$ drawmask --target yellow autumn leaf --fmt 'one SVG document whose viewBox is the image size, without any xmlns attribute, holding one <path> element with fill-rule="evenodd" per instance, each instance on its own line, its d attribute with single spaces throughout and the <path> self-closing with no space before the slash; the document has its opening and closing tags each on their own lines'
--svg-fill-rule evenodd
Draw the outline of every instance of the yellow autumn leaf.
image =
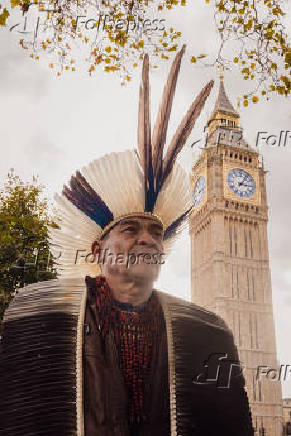
<svg viewBox="0 0 291 436">
<path fill-rule="evenodd" d="M 252 99 L 253 103 L 257 103 L 259 100 L 258 96 L 253 96 Z"/>
<path fill-rule="evenodd" d="M 194 63 L 196 62 L 196 57 L 194 56 L 191 57 L 191 62 Z"/>
<path fill-rule="evenodd" d="M 20 0 L 10 0 L 11 7 L 14 8 L 17 6 L 19 6 L 21 4 Z"/>
<path fill-rule="evenodd" d="M 6 22 L 9 16 L 10 15 L 8 9 L 7 11 L 6 7 L 0 15 L 0 26 L 5 26 L 6 24 Z"/>
<path fill-rule="evenodd" d="M 243 103 L 244 106 L 248 106 L 248 100 L 244 100 Z"/>
</svg>

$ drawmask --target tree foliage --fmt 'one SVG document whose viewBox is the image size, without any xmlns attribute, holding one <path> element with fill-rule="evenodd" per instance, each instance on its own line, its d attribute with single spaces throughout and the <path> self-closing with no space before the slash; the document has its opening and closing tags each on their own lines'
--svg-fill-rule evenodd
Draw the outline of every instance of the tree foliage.
<svg viewBox="0 0 291 436">
<path fill-rule="evenodd" d="M 221 37 L 221 45 L 218 56 L 217 61 L 223 64 L 229 64 L 228 60 L 223 56 L 225 46 L 232 40 L 237 42 L 237 54 L 233 57 L 232 61 L 237 67 L 245 80 L 257 80 L 256 85 L 250 94 L 244 96 L 244 105 L 248 106 L 248 97 L 252 97 L 254 104 L 260 99 L 256 93 L 259 89 L 262 96 L 267 95 L 271 92 L 275 92 L 283 96 L 288 96 L 291 91 L 291 82 L 290 78 L 291 68 L 291 48 L 288 42 L 288 35 L 283 23 L 285 14 L 283 8 L 284 1 L 280 0 L 216 0 L 215 6 L 216 10 L 215 15 L 217 27 Z"/>
<path fill-rule="evenodd" d="M 75 71 L 78 67 L 74 54 L 81 53 L 81 66 L 85 65 L 91 76 L 101 66 L 106 73 L 116 73 L 120 75 L 123 84 L 131 80 L 132 74 L 143 58 L 145 52 L 149 53 L 152 67 L 157 68 L 159 59 L 168 60 L 183 42 L 183 34 L 172 27 L 167 28 L 156 23 L 153 30 L 152 26 L 154 21 L 163 21 L 161 13 L 165 10 L 186 6 L 186 0 L 32 0 L 5 0 L 10 1 L 0 15 L 0 26 L 7 22 L 13 8 L 21 10 L 27 27 L 28 14 L 36 19 L 34 32 L 21 32 L 20 45 L 30 52 L 31 57 L 39 61 L 41 54 L 46 54 L 49 60 L 48 64 L 59 76 L 65 71 Z M 291 47 L 285 24 L 286 18 L 284 10 L 285 0 L 205 0 L 213 10 L 217 31 L 220 36 L 221 42 L 216 58 L 210 59 L 209 53 L 192 54 L 188 59 L 194 64 L 207 66 L 222 65 L 241 74 L 245 80 L 253 81 L 251 86 L 244 96 L 244 105 L 247 106 L 249 101 L 256 103 L 259 99 L 259 95 L 269 97 L 272 92 L 287 97 L 291 91 Z M 193 27 L 193 39 L 199 37 Z"/>
<path fill-rule="evenodd" d="M 48 232 L 49 226 L 56 226 L 51 220 L 48 211 L 48 202 L 46 198 L 42 198 L 43 187 L 37 183 L 37 178 L 33 178 L 32 182 L 26 184 L 11 170 L 8 174 L 6 183 L 0 193 L 0 256 L 1 260 L 0 267 L 0 320 L 1 320 L 5 309 L 13 297 L 15 291 L 19 288 L 27 284 L 50 279 L 56 276 L 54 268 L 54 260 L 50 253 L 48 245 Z"/>
</svg>

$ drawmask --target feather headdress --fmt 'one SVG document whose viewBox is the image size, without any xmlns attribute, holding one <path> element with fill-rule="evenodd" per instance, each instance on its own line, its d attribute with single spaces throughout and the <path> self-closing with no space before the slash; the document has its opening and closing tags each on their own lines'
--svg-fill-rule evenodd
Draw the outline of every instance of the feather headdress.
<svg viewBox="0 0 291 436">
<path fill-rule="evenodd" d="M 58 253 L 59 274 L 68 276 L 95 275 L 98 268 L 91 254 L 92 243 L 100 238 L 125 216 L 136 215 L 151 216 L 160 221 L 164 230 L 164 247 L 166 253 L 186 222 L 191 209 L 190 181 L 188 176 L 176 161 L 177 156 L 189 136 L 211 90 L 213 81 L 207 84 L 193 102 L 177 129 L 165 153 L 166 136 L 178 75 L 185 46 L 183 46 L 174 59 L 164 90 L 152 134 L 151 131 L 149 69 L 149 59 L 146 53 L 144 57 L 141 83 L 139 95 L 138 130 L 138 144 L 137 149 L 107 154 L 95 160 L 72 176 L 68 186 L 64 186 L 62 195 L 56 195 L 60 228 L 51 230 L 51 247 L 54 254 Z"/>
</svg>

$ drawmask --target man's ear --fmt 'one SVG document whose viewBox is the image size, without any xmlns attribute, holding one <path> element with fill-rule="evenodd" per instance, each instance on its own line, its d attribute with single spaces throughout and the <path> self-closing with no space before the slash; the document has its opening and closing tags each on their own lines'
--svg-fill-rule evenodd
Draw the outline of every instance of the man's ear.
<svg viewBox="0 0 291 436">
<path fill-rule="evenodd" d="M 102 248 L 102 246 L 100 245 L 102 245 L 100 240 L 96 240 L 92 243 L 91 250 L 92 254 L 96 255 L 97 254 L 99 253 Z"/>
</svg>

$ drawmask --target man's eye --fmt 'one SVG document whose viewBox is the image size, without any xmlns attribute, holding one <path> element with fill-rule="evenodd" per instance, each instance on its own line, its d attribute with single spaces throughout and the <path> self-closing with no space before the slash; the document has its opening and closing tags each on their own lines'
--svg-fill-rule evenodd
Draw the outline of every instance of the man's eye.
<svg viewBox="0 0 291 436">
<path fill-rule="evenodd" d="M 163 236 L 163 232 L 161 231 L 156 231 L 155 230 L 154 235 L 158 237 L 162 237 Z"/>
<path fill-rule="evenodd" d="M 129 227 L 125 227 L 122 231 L 122 232 L 127 231 L 131 232 L 135 231 L 135 227 L 131 226 L 127 226 Z"/>
</svg>

